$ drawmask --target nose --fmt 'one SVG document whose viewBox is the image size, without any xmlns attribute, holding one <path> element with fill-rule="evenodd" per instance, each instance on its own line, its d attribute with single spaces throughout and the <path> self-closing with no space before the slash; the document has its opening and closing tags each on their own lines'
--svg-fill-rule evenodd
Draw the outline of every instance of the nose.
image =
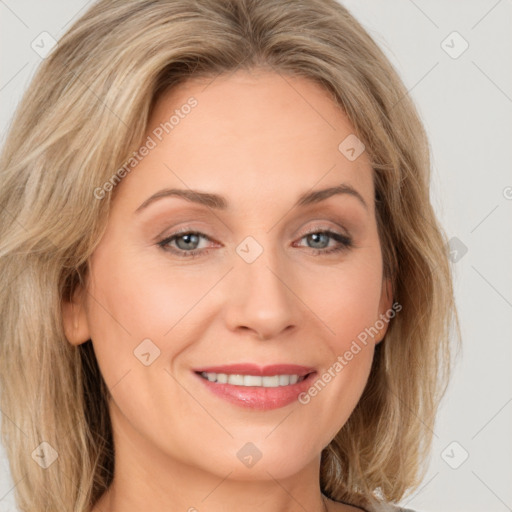
<svg viewBox="0 0 512 512">
<path fill-rule="evenodd" d="M 265 256 L 270 251 L 265 251 L 254 263 L 247 263 L 241 259 L 235 263 L 235 267 L 231 273 L 225 313 L 227 326 L 232 331 L 249 331 L 253 333 L 261 340 L 274 339 L 286 331 L 291 331 L 298 325 L 300 314 L 299 308 L 300 302 L 295 291 L 291 271 L 285 271 L 276 259 Z"/>
</svg>

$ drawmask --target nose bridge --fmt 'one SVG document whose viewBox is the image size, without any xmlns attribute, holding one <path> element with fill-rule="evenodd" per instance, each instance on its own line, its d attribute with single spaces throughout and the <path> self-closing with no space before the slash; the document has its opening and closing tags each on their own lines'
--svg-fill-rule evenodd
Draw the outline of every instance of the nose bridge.
<svg viewBox="0 0 512 512">
<path fill-rule="evenodd" d="M 266 338 L 275 336 L 288 327 L 297 323 L 297 300 L 290 288 L 290 282 L 294 279 L 291 272 L 278 248 L 272 248 L 269 236 L 259 242 L 252 237 L 248 237 L 235 249 L 237 253 L 231 278 L 235 283 L 228 307 L 228 321 L 232 329 L 244 328 L 256 331 L 260 337 Z"/>
</svg>

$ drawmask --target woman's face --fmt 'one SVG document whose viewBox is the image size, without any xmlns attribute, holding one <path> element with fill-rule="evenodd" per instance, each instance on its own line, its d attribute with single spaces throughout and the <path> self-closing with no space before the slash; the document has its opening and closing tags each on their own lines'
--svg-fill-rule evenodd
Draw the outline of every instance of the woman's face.
<svg viewBox="0 0 512 512">
<path fill-rule="evenodd" d="M 139 162 L 117 185 L 106 232 L 91 258 L 86 292 L 75 296 L 81 308 L 64 305 L 64 328 L 71 343 L 80 344 L 91 337 L 103 377 L 112 394 L 110 407 L 118 460 L 126 464 L 150 464 L 161 469 L 177 464 L 236 479 L 283 478 L 319 461 L 319 454 L 345 423 L 359 399 L 367 380 L 376 343 L 383 337 L 385 329 L 360 341 L 391 305 L 388 282 L 383 280 L 381 252 L 375 216 L 372 170 L 348 120 L 322 87 L 305 79 L 264 72 L 238 72 L 208 81 L 189 81 L 161 97 L 151 117 Z M 317 382 L 316 392 L 307 392 Z"/>
</svg>

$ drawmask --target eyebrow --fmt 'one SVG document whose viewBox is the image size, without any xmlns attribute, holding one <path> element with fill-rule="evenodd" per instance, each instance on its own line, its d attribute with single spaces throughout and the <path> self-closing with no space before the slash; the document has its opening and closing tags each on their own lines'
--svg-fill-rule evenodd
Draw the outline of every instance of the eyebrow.
<svg viewBox="0 0 512 512">
<path fill-rule="evenodd" d="M 136 214 L 143 210 L 156 201 L 163 198 L 174 197 L 178 197 L 194 203 L 200 204 L 208 207 L 220 210 L 226 210 L 228 206 L 228 202 L 224 196 L 211 193 L 207 193 L 189 189 L 181 189 L 172 188 L 161 190 L 152 195 L 141 204 L 135 211 Z M 349 184 L 342 183 L 340 185 L 324 189 L 308 192 L 301 195 L 293 207 L 301 207 L 321 202 L 335 195 L 346 194 L 355 197 L 368 210 L 368 206 L 360 193 Z"/>
</svg>

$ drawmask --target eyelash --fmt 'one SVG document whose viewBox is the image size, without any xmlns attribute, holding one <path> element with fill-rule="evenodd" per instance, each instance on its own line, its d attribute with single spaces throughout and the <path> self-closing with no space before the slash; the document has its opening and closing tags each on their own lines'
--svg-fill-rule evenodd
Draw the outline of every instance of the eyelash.
<svg viewBox="0 0 512 512">
<path fill-rule="evenodd" d="M 341 252 L 346 251 L 354 246 L 352 238 L 348 236 L 326 229 L 317 229 L 319 228 L 306 232 L 300 239 L 301 240 L 312 234 L 317 234 L 326 235 L 335 240 L 340 245 L 326 249 L 318 249 L 310 248 L 313 252 L 314 255 L 328 255 Z M 170 252 L 184 258 L 190 258 L 192 259 L 202 254 L 204 255 L 208 254 L 209 249 L 199 249 L 187 251 L 171 248 L 167 245 L 173 241 L 187 235 L 195 235 L 206 239 L 211 240 L 208 236 L 203 233 L 196 231 L 184 229 L 174 233 L 170 236 L 158 242 L 158 246 L 165 251 Z"/>
</svg>

